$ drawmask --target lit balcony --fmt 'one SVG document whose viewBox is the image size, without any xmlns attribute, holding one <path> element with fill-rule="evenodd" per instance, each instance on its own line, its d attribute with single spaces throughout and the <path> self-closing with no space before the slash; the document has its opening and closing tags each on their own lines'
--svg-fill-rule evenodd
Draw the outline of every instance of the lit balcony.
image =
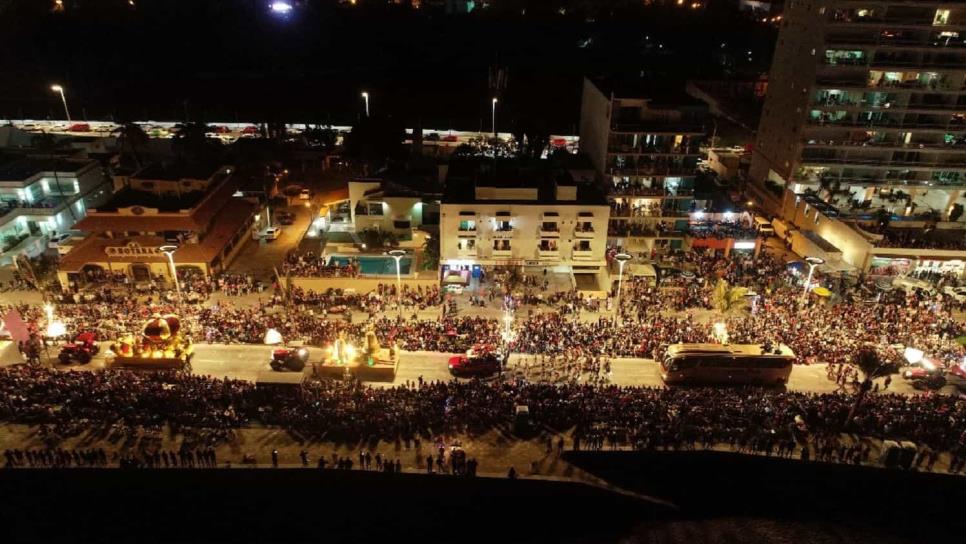
<svg viewBox="0 0 966 544">
<path fill-rule="evenodd" d="M 593 251 L 589 249 L 574 249 L 572 255 L 574 260 L 589 260 L 593 258 Z"/>
<path fill-rule="evenodd" d="M 593 238 L 595 234 L 593 224 L 589 223 L 583 225 L 579 224 L 574 228 L 574 234 L 576 238 Z"/>
<path fill-rule="evenodd" d="M 475 237 L 477 232 L 475 227 L 473 228 L 459 228 L 457 231 L 457 236 L 466 238 L 469 237 Z"/>
<path fill-rule="evenodd" d="M 509 239 L 514 237 L 516 230 L 511 227 L 501 227 L 503 228 L 494 229 L 492 233 L 492 239 Z"/>
<path fill-rule="evenodd" d="M 538 257 L 541 259 L 559 259 L 560 256 L 559 249 L 544 249 L 540 248 L 542 249 L 538 249 Z"/>
<path fill-rule="evenodd" d="M 540 226 L 539 231 L 539 235 L 542 237 L 560 237 L 560 232 L 559 227 L 555 224 L 549 224 L 545 223 Z"/>
<path fill-rule="evenodd" d="M 492 258 L 512 258 L 512 249 L 492 249 Z"/>
</svg>

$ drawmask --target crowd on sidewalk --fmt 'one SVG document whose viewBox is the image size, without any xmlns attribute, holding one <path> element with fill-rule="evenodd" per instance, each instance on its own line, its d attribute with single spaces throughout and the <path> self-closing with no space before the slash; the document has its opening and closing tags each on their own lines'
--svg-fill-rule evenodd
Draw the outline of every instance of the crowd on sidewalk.
<svg viewBox="0 0 966 544">
<path fill-rule="evenodd" d="M 833 437 L 845 432 L 863 438 L 909 440 L 933 452 L 950 452 L 957 460 L 966 453 L 966 401 L 940 394 L 910 396 L 883 393 L 861 397 L 845 393 L 818 394 L 751 388 L 657 388 L 604 385 L 531 383 L 521 380 L 415 383 L 389 388 L 374 388 L 350 381 L 310 381 L 295 393 L 263 390 L 247 382 L 166 373 L 142 374 L 128 371 L 64 372 L 20 366 L 0 369 L 0 421 L 51 426 L 60 435 L 60 428 L 169 425 L 175 431 L 191 428 L 230 430 L 255 423 L 273 425 L 307 436 L 324 436 L 332 440 L 415 440 L 426 437 L 472 435 L 513 423 L 514 407 L 526 404 L 533 427 L 574 432 L 575 450 L 608 443 L 615 447 L 689 449 L 697 445 L 726 444 L 740 451 L 794 451 L 806 444 L 834 443 Z"/>
</svg>

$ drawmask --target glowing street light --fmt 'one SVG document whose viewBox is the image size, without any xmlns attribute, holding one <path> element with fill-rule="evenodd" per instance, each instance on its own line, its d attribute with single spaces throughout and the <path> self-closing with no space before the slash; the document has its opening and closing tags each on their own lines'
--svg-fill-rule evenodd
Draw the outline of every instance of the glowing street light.
<svg viewBox="0 0 966 544">
<path fill-rule="evenodd" d="M 496 124 L 496 108 L 498 100 L 495 96 L 492 100 L 492 119 L 491 121 L 494 138 L 497 138 L 498 136 Z"/>
<path fill-rule="evenodd" d="M 65 96 L 64 89 L 61 85 L 52 85 L 51 90 L 60 94 L 65 111 L 66 116 L 68 122 L 71 122 L 71 118 Z"/>
<path fill-rule="evenodd" d="M 170 266 L 170 272 L 174 282 L 179 306 L 180 306 L 182 297 L 180 287 L 180 283 L 177 276 L 175 263 L 173 257 L 174 253 L 179 247 L 175 245 L 167 245 L 159 247 L 159 251 L 166 255 Z"/>
<path fill-rule="evenodd" d="M 813 277 L 814 269 L 818 266 L 825 263 L 824 259 L 817 257 L 808 257 L 804 260 L 809 266 L 809 270 L 800 302 L 805 303 L 808 292 L 811 286 L 811 282 Z"/>
<path fill-rule="evenodd" d="M 397 303 L 399 310 L 400 320 L 402 317 L 401 294 L 401 266 L 400 261 L 406 254 L 405 250 L 394 249 L 386 253 L 395 260 L 397 281 Z"/>
<path fill-rule="evenodd" d="M 618 316 L 621 316 L 621 301 L 622 281 L 624 265 L 628 261 L 632 259 L 631 255 L 624 253 L 620 253 L 614 256 L 619 266 L 619 280 L 616 301 L 617 306 L 616 310 Z"/>
<path fill-rule="evenodd" d="M 369 99 L 369 93 L 365 91 L 361 93 L 361 97 L 364 99 L 366 116 L 367 118 L 370 116 Z"/>
</svg>

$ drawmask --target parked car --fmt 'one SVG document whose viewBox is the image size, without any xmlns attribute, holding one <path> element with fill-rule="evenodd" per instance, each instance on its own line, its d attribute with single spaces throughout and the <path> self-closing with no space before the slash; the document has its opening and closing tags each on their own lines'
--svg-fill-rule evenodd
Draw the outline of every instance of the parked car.
<svg viewBox="0 0 966 544">
<path fill-rule="evenodd" d="M 943 293 L 949 296 L 955 300 L 960 303 L 966 302 L 966 287 L 957 287 L 947 286 L 943 288 Z"/>
<path fill-rule="evenodd" d="M 90 132 L 91 128 L 89 124 L 85 123 L 77 123 L 69 126 L 67 131 L 72 132 Z"/>
<path fill-rule="evenodd" d="M 929 294 L 935 294 L 937 289 L 929 282 L 924 280 L 903 276 L 894 278 L 892 285 L 897 288 L 901 289 L 907 293 L 911 293 L 920 290 L 924 291 Z"/>
<path fill-rule="evenodd" d="M 273 241 L 279 238 L 281 234 L 282 229 L 278 227 L 270 227 L 266 229 L 263 238 L 269 241 Z"/>
<path fill-rule="evenodd" d="M 462 294 L 464 290 L 464 286 L 460 284 L 448 284 L 443 288 L 447 292 L 456 295 Z"/>
<path fill-rule="evenodd" d="M 279 224 L 284 225 L 292 225 L 295 220 L 295 214 L 291 212 L 278 212 L 276 215 L 276 219 Z"/>
</svg>

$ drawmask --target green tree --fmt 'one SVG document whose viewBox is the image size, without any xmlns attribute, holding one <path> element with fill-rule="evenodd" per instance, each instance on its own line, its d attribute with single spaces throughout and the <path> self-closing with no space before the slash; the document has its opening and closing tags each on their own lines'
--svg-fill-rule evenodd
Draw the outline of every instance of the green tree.
<svg viewBox="0 0 966 544">
<path fill-rule="evenodd" d="M 125 122 L 112 132 L 117 138 L 117 143 L 120 150 L 120 159 L 122 165 L 133 163 L 139 170 L 143 166 L 141 158 L 141 154 L 148 144 L 148 137 L 140 125 L 133 122 Z"/>
<path fill-rule="evenodd" d="M 434 270 L 439 267 L 440 249 L 438 236 L 427 236 L 422 247 L 421 261 L 422 269 L 427 270 Z"/>
<path fill-rule="evenodd" d="M 206 134 L 212 130 L 206 124 L 198 122 L 179 123 L 175 127 L 176 131 L 172 144 L 172 149 L 180 159 L 189 162 L 206 162 L 216 155 L 216 144 L 207 138 Z"/>
<path fill-rule="evenodd" d="M 714 307 L 718 312 L 723 313 L 745 309 L 748 305 L 747 295 L 749 291 L 746 287 L 733 287 L 729 285 L 727 281 L 723 279 L 719 279 L 712 294 L 712 303 Z"/>
<path fill-rule="evenodd" d="M 324 127 L 317 126 L 305 130 L 302 135 L 308 145 L 318 147 L 325 149 L 331 149 L 335 147 L 338 135 L 337 131 L 328 126 Z"/>
<path fill-rule="evenodd" d="M 405 158 L 405 148 L 403 144 L 405 137 L 405 130 L 402 124 L 386 117 L 368 117 L 360 120 L 344 138 L 343 145 L 345 156 L 364 163 L 368 166 L 377 168 L 386 164 L 391 161 L 399 160 Z"/>
</svg>

